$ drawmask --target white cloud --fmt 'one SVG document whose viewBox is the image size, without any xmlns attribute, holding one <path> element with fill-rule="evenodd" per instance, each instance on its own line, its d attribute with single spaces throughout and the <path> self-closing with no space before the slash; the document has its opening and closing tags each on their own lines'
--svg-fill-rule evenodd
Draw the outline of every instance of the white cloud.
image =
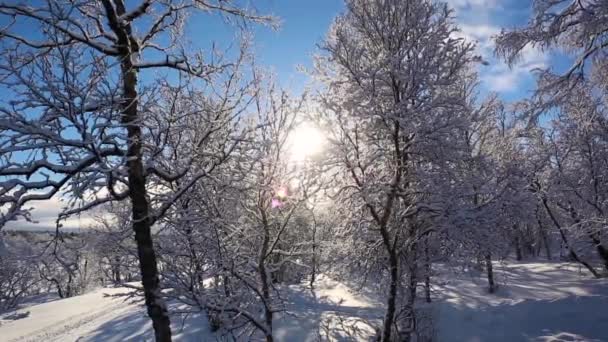
<svg viewBox="0 0 608 342">
<path fill-rule="evenodd" d="M 507 2 L 500 0 L 446 0 L 449 5 L 456 10 L 456 21 L 461 31 L 454 35 L 476 43 L 476 53 L 484 59 L 490 65 L 484 66 L 480 65 L 478 69 L 483 88 L 497 92 L 510 92 L 522 90 L 524 84 L 532 79 L 531 70 L 538 68 L 544 68 L 548 66 L 549 62 L 548 54 L 538 49 L 529 47 L 525 48 L 519 61 L 511 67 L 507 66 L 502 60 L 496 58 L 494 54 L 495 45 L 492 37 L 500 33 L 500 27 L 497 23 L 503 23 L 509 21 L 503 16 L 522 15 L 521 8 L 516 2 Z"/>
<path fill-rule="evenodd" d="M 469 9 L 473 8 L 480 9 L 494 9 L 499 7 L 499 3 L 498 0 L 446 0 L 449 6 L 457 11 L 464 9 Z"/>
<path fill-rule="evenodd" d="M 488 74 L 482 76 L 482 82 L 487 86 L 490 91 L 499 92 L 508 92 L 516 89 L 518 84 L 521 79 L 521 72 L 507 71 L 502 73 Z"/>
<path fill-rule="evenodd" d="M 469 24 L 460 24 L 459 26 L 462 32 L 466 35 L 473 38 L 481 41 L 485 41 L 489 39 L 494 35 L 498 34 L 500 32 L 500 28 L 487 24 L 479 24 L 475 25 Z"/>
<path fill-rule="evenodd" d="M 492 37 L 499 33 L 500 29 L 495 26 L 484 24 L 475 24 L 477 25 L 462 23 L 459 25 L 460 31 L 455 36 L 463 38 L 468 41 L 477 43 L 476 44 L 477 53 L 485 59 L 493 58 L 494 43 Z"/>
<path fill-rule="evenodd" d="M 59 198 L 54 197 L 48 200 L 31 202 L 25 207 L 29 207 L 33 208 L 32 212 L 32 219 L 38 222 L 31 222 L 21 219 L 15 221 L 11 221 L 6 224 L 4 228 L 8 229 L 39 230 L 53 230 L 56 226 L 56 221 L 59 213 L 66 203 Z M 74 229 L 87 228 L 94 224 L 95 220 L 88 212 L 79 216 L 74 216 L 66 220 L 62 221 L 62 227 L 66 229 Z"/>
<path fill-rule="evenodd" d="M 490 8 L 481 11 L 477 17 L 469 15 L 457 17 L 458 25 L 460 29 L 456 36 L 464 38 L 469 41 L 476 43 L 476 53 L 482 57 L 484 61 L 488 62 L 489 66 L 480 66 L 478 70 L 483 87 L 490 91 L 501 92 L 512 92 L 520 89 L 522 84 L 532 78 L 531 71 L 538 68 L 546 68 L 549 63 L 549 57 L 547 53 L 539 49 L 528 46 L 522 52 L 520 60 L 511 67 L 507 66 L 502 60 L 496 58 L 494 54 L 495 45 L 493 37 L 500 33 L 500 28 L 491 24 Z M 462 7 L 493 3 L 493 1 L 485 0 L 450 0 L 453 5 Z M 472 10 L 469 8 L 466 12 L 470 14 Z"/>
<path fill-rule="evenodd" d="M 533 47 L 527 46 L 522 52 L 520 60 L 514 66 L 508 67 L 504 62 L 494 59 L 488 70 L 481 73 L 481 78 L 483 83 L 489 90 L 499 92 L 509 92 L 519 89 L 522 82 L 531 79 L 533 70 L 538 69 L 547 68 L 549 61 L 549 57 L 547 53 Z"/>
</svg>

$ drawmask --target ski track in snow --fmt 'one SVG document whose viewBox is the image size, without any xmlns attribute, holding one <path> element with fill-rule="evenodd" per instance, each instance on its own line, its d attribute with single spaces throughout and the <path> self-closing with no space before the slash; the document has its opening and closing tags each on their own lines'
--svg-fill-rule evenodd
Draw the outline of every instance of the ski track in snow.
<svg viewBox="0 0 608 342">
<path fill-rule="evenodd" d="M 71 333 L 76 331 L 81 332 L 86 331 L 85 327 L 89 326 L 93 329 L 106 321 L 106 316 L 114 316 L 119 313 L 129 311 L 133 307 L 121 301 L 116 301 L 116 303 L 104 306 L 93 312 L 85 315 L 79 314 L 73 315 L 59 321 L 48 322 L 44 327 L 16 338 L 9 340 L 9 342 L 37 342 L 42 341 L 55 342 L 66 341 L 66 335 L 71 337 Z M 77 342 L 80 338 L 75 336 Z"/>
</svg>

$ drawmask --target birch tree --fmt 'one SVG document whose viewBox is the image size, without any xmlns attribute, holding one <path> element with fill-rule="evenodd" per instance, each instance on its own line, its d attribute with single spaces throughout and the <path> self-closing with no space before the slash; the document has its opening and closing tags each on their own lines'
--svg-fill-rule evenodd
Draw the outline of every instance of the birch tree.
<svg viewBox="0 0 608 342">
<path fill-rule="evenodd" d="M 351 0 L 346 2 L 346 12 L 337 18 L 323 47 L 325 54 L 318 59 L 317 75 L 325 86 L 320 99 L 326 111 L 325 119 L 332 138 L 335 165 L 340 169 L 341 190 L 337 195 L 354 210 L 352 217 L 360 218 L 354 227 L 363 228 L 366 236 L 377 241 L 384 256 L 387 278 L 387 304 L 380 337 L 381 342 L 408 337 L 412 327 L 395 322 L 399 303 L 413 304 L 414 288 L 408 301 L 402 300 L 404 294 L 400 288 L 405 269 L 411 274 L 410 284 L 416 284 L 415 274 L 408 265 L 413 266 L 417 240 L 429 233 L 422 220 L 416 218 L 421 212 L 432 210 L 424 201 L 424 181 L 420 177 L 421 170 L 428 166 L 447 138 L 460 123 L 466 103 L 461 92 L 450 89 L 457 86 L 465 70 L 473 59 L 471 45 L 452 36 L 456 29 L 453 24 L 450 11 L 446 5 L 425 1 L 378 0 L 374 1 Z M 410 260 L 403 265 L 401 259 Z M 395 330 L 400 336 L 393 336 Z"/>
</svg>

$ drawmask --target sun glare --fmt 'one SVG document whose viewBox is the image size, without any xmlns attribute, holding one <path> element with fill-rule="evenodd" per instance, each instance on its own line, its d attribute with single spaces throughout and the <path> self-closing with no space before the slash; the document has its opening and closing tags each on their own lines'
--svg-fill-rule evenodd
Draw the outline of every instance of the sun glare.
<svg viewBox="0 0 608 342">
<path fill-rule="evenodd" d="M 291 159 L 295 161 L 302 161 L 309 157 L 313 156 L 321 151 L 326 140 L 320 130 L 309 124 L 304 123 L 294 129 L 289 138 L 288 143 Z"/>
</svg>

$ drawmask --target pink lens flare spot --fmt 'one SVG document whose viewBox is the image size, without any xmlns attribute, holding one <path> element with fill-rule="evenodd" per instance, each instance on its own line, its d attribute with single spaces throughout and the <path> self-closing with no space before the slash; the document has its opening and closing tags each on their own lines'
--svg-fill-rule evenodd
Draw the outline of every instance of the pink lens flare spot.
<svg viewBox="0 0 608 342">
<path fill-rule="evenodd" d="M 277 198 L 273 198 L 271 202 L 271 207 L 274 208 L 278 208 L 283 206 L 283 203 Z"/>
</svg>

